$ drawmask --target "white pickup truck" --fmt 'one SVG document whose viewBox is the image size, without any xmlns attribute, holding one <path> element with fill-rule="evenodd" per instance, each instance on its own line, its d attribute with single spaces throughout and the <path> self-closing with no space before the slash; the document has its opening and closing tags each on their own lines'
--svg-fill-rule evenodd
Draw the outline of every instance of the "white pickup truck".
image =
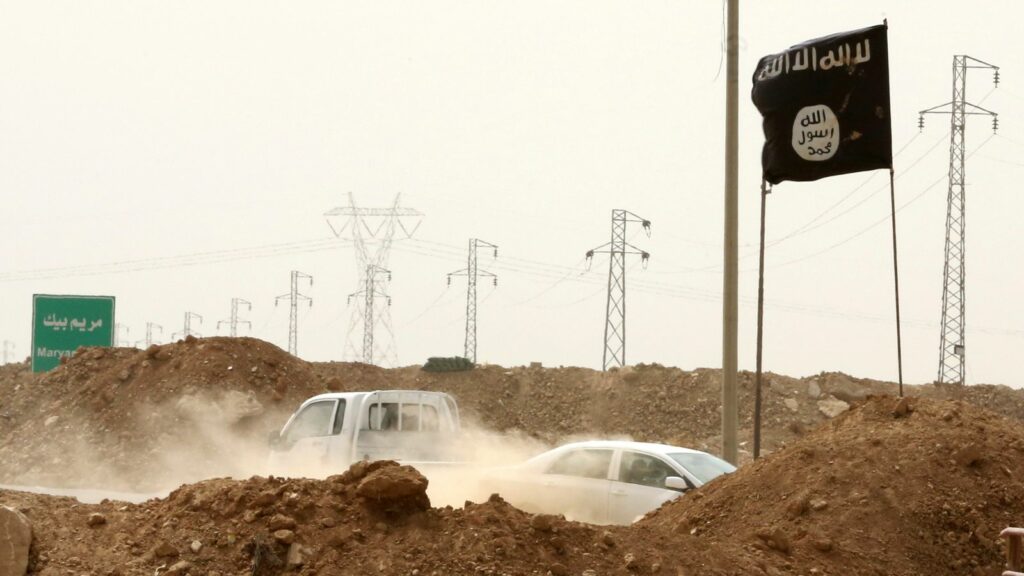
<svg viewBox="0 0 1024 576">
<path fill-rule="evenodd" d="M 280 432 L 271 435 L 269 465 L 272 473 L 320 476 L 343 472 L 355 461 L 388 459 L 423 466 L 446 466 L 463 460 L 458 446 L 460 438 L 460 421 L 458 407 L 453 397 L 440 392 L 399 390 L 381 390 L 369 392 L 328 393 L 307 399 L 289 419 Z"/>
</svg>

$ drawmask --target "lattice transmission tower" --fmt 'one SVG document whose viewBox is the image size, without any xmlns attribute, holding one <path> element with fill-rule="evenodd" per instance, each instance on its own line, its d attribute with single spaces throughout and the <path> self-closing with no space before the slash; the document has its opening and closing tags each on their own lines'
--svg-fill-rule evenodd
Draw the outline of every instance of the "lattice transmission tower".
<svg viewBox="0 0 1024 576">
<path fill-rule="evenodd" d="M 585 253 L 588 264 L 596 253 L 609 253 L 609 269 L 604 338 L 603 360 L 602 365 L 604 371 L 613 366 L 624 366 L 626 361 L 626 255 L 637 254 L 641 255 L 641 261 L 645 266 L 651 254 L 633 246 L 626 241 L 627 227 L 629 223 L 639 223 L 649 238 L 651 222 L 629 211 L 613 208 L 611 220 L 611 241 Z"/>
<path fill-rule="evenodd" d="M 465 332 L 464 357 L 475 363 L 477 359 L 477 285 L 479 276 L 492 278 L 494 287 L 497 286 L 497 276 L 489 271 L 478 269 L 478 249 L 481 247 L 493 249 L 493 257 L 497 258 L 498 246 L 476 238 L 470 238 L 468 248 L 467 267 L 448 274 L 447 281 L 450 286 L 452 276 L 467 276 L 467 284 L 466 325 Z"/>
<path fill-rule="evenodd" d="M 171 339 L 174 340 L 180 336 L 182 338 L 186 338 L 190 336 L 198 337 L 202 337 L 202 335 L 192 329 L 191 321 L 196 318 L 202 325 L 203 317 L 197 313 L 186 311 L 184 314 L 183 330 L 180 332 L 172 333 Z"/>
<path fill-rule="evenodd" d="M 251 329 L 251 323 L 250 321 L 239 318 L 239 307 L 242 305 L 246 306 L 247 310 L 251 312 L 252 303 L 244 299 L 235 297 L 231 301 L 231 311 L 229 319 L 217 321 L 217 329 L 219 330 L 222 324 L 228 324 L 229 328 L 229 334 L 232 338 L 237 336 L 239 324 L 244 324 Z"/>
<path fill-rule="evenodd" d="M 135 341 L 135 346 L 142 344 L 145 349 L 156 343 L 153 335 L 154 328 L 158 330 L 162 335 L 163 329 L 161 325 L 151 322 L 147 322 L 144 340 Z"/>
<path fill-rule="evenodd" d="M 967 117 L 974 115 L 990 116 L 994 132 L 998 127 L 998 117 L 996 113 L 966 101 L 967 81 L 967 69 L 978 68 L 993 70 L 995 83 L 998 87 L 999 67 L 965 55 L 953 56 L 953 81 L 951 101 L 919 112 L 919 127 L 923 129 L 925 114 L 948 114 L 950 118 L 950 158 L 945 240 L 945 255 L 940 332 L 938 383 L 965 384 L 965 328 L 966 324 L 965 295 L 966 266 L 965 241 L 965 131 Z"/>
<path fill-rule="evenodd" d="M 353 195 L 348 193 L 348 206 L 337 207 L 324 214 L 335 237 L 352 239 L 359 278 L 355 294 L 366 294 L 370 273 L 375 276 L 374 293 L 379 296 L 376 283 L 382 279 L 378 271 L 387 270 L 391 246 L 396 239 L 408 239 L 414 235 L 422 220 L 423 214 L 417 210 L 400 206 L 400 195 L 396 195 L 390 208 L 362 208 L 357 206 Z M 368 357 L 387 366 L 397 366 L 397 357 L 390 310 L 390 297 L 375 297 L 369 300 L 363 299 L 363 306 L 353 306 L 345 339 L 344 359 L 366 362 Z M 362 331 L 362 349 L 357 349 L 357 335 Z M 371 343 L 371 355 L 367 355 L 367 343 Z"/>
<path fill-rule="evenodd" d="M 306 302 L 308 306 L 312 306 L 312 299 L 304 295 L 299 292 L 299 284 L 301 280 L 308 279 L 310 287 L 313 283 L 313 277 L 300 271 L 291 271 L 290 276 L 290 289 L 289 293 L 275 297 L 275 308 L 279 301 L 286 298 L 289 303 L 289 323 L 288 352 L 294 356 L 297 356 L 298 312 L 298 306 L 299 302 Z"/>
<path fill-rule="evenodd" d="M 386 285 L 391 281 L 391 271 L 370 263 L 364 272 L 363 278 L 364 284 L 361 290 L 348 295 L 348 301 L 350 305 L 353 298 L 362 300 L 363 337 L 361 361 L 367 364 L 374 364 L 374 339 L 376 320 L 375 310 L 379 298 L 389 309 L 391 302 L 391 297 L 387 294 Z"/>
</svg>

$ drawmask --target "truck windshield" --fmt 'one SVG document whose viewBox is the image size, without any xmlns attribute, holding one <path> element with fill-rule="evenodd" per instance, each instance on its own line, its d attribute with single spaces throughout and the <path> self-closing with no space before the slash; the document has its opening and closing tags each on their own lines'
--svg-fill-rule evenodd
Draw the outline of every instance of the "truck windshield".
<svg viewBox="0 0 1024 576">
<path fill-rule="evenodd" d="M 734 466 L 723 460 L 705 453 L 693 452 L 695 453 L 677 453 L 667 454 L 670 458 L 678 463 L 695 477 L 703 484 L 723 474 L 730 473 L 736 470 Z"/>
</svg>

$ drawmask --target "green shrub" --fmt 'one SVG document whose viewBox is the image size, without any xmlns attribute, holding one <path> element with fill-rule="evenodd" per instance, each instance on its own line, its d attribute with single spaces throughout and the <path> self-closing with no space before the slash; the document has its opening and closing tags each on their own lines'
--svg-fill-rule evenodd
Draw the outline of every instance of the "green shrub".
<svg viewBox="0 0 1024 576">
<path fill-rule="evenodd" d="M 468 359 L 463 357 L 430 357 L 422 368 L 424 371 L 433 372 L 449 372 L 470 370 L 474 368 L 474 363 Z"/>
</svg>

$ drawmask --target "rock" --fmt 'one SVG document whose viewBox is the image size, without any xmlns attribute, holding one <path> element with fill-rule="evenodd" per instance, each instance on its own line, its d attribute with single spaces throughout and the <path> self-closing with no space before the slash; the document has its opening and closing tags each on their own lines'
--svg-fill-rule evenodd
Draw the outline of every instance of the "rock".
<svg viewBox="0 0 1024 576">
<path fill-rule="evenodd" d="M 809 499 L 805 496 L 798 496 L 789 503 L 786 508 L 788 516 L 791 518 L 796 518 L 805 514 L 808 510 L 810 506 Z"/>
<path fill-rule="evenodd" d="M 356 489 L 356 494 L 370 502 L 377 507 L 395 511 L 406 508 L 413 510 L 427 510 L 430 505 L 426 493 L 428 481 L 421 473 L 411 466 L 402 466 L 392 463 L 394 465 L 381 467 L 367 473 L 365 477 L 360 481 Z"/>
<path fill-rule="evenodd" d="M 639 568 L 637 560 L 633 553 L 626 553 L 623 559 L 625 568 L 629 570 L 636 570 Z"/>
<path fill-rule="evenodd" d="M 832 541 L 828 538 L 823 536 L 819 536 L 811 540 L 812 546 L 817 550 L 821 552 L 829 552 L 833 549 L 833 545 Z"/>
<path fill-rule="evenodd" d="M 820 386 L 816 380 L 810 380 L 807 385 L 807 394 L 812 398 L 818 398 L 821 394 L 821 390 Z"/>
<path fill-rule="evenodd" d="M 0 556 L 0 574 L 14 576 L 24 576 L 27 571 L 30 547 L 32 540 L 32 531 L 28 519 L 21 513 L 15 509 L 0 505 L 0 551 L 4 551 Z"/>
<path fill-rule="evenodd" d="M 554 576 L 568 576 L 570 573 L 569 569 L 564 565 L 560 563 L 554 563 L 548 567 L 548 572 Z"/>
<path fill-rule="evenodd" d="M 99 513 L 93 513 L 88 516 L 87 522 L 88 527 L 94 527 L 104 525 L 107 523 L 107 519 L 103 514 Z"/>
<path fill-rule="evenodd" d="M 189 573 L 192 568 L 192 563 L 186 560 L 182 560 L 172 565 L 164 574 L 164 576 L 181 576 Z"/>
<path fill-rule="evenodd" d="M 118 374 L 118 379 L 123 382 L 128 380 L 129 379 L 131 374 L 129 370 L 126 368 L 127 369 L 122 369 Z"/>
<path fill-rule="evenodd" d="M 758 538 L 762 540 L 767 546 L 788 555 L 791 551 L 791 545 L 789 539 L 780 528 L 775 528 L 770 530 L 766 529 L 759 530 L 756 534 Z"/>
<path fill-rule="evenodd" d="M 827 501 L 823 499 L 815 499 L 810 501 L 810 506 L 812 510 L 816 511 L 820 511 L 826 508 L 828 505 Z"/>
<path fill-rule="evenodd" d="M 331 517 L 325 517 L 320 520 L 321 526 L 325 528 L 331 528 L 336 526 L 336 520 Z"/>
<path fill-rule="evenodd" d="M 193 540 L 190 545 L 190 549 L 191 549 L 193 553 L 197 553 L 198 554 L 201 550 L 203 546 L 201 542 L 198 540 Z"/>
<path fill-rule="evenodd" d="M 900 398 L 893 409 L 892 413 L 895 418 L 900 418 L 906 416 L 913 411 L 908 397 L 904 397 Z"/>
<path fill-rule="evenodd" d="M 178 550 L 167 541 L 161 541 L 152 551 L 153 556 L 157 558 L 162 558 L 177 557 L 179 554 Z"/>
<path fill-rule="evenodd" d="M 551 532 L 553 528 L 553 517 L 545 514 L 540 514 L 533 517 L 530 522 L 531 527 L 540 532 Z"/>
<path fill-rule="evenodd" d="M 292 530 L 284 529 L 280 529 L 273 532 L 273 536 L 275 540 L 282 544 L 289 545 L 293 543 L 295 538 L 295 534 Z"/>
<path fill-rule="evenodd" d="M 614 537 L 611 532 L 605 531 L 602 535 L 602 543 L 609 547 L 614 547 L 616 543 Z"/>
<path fill-rule="evenodd" d="M 296 567 L 304 565 L 313 551 L 297 543 L 292 543 L 289 548 L 286 557 L 286 562 L 289 567 Z"/>
<path fill-rule="evenodd" d="M 849 408 L 849 404 L 830 395 L 830 396 L 817 402 L 818 407 L 820 412 L 829 418 L 834 418 Z"/>
<path fill-rule="evenodd" d="M 797 412 L 799 409 L 799 404 L 797 400 L 793 398 L 787 398 L 784 400 L 784 404 L 791 412 Z"/>
<path fill-rule="evenodd" d="M 954 460 L 958 465 L 967 467 L 972 466 L 980 462 L 982 459 L 981 449 L 974 443 L 970 443 L 963 447 L 954 454 Z"/>
<path fill-rule="evenodd" d="M 56 415 L 52 415 L 45 419 L 44 423 L 44 427 L 49 427 L 56 423 L 59 419 L 60 418 Z"/>
<path fill-rule="evenodd" d="M 296 527 L 296 523 L 294 519 L 279 513 L 271 518 L 268 523 L 268 528 L 273 531 L 282 530 L 280 529 L 292 530 Z"/>
</svg>

